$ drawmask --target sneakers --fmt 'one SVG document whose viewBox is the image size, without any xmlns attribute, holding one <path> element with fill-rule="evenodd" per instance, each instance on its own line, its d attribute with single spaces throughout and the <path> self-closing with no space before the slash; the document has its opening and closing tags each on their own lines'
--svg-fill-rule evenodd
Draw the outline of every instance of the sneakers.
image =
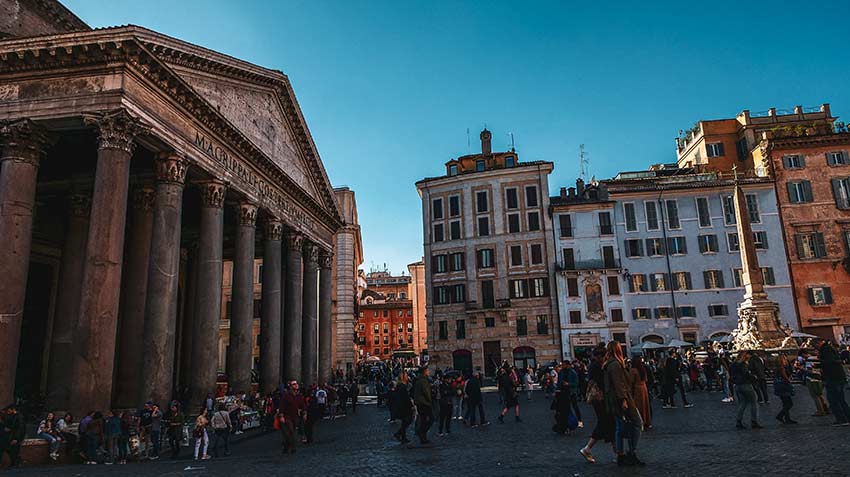
<svg viewBox="0 0 850 477">
<path fill-rule="evenodd" d="M 489 421 L 485 421 L 480 424 L 482 427 L 490 425 L 490 422 Z"/>
<path fill-rule="evenodd" d="M 721 400 L 721 402 L 726 403 L 734 402 L 732 401 L 734 400 L 730 397 L 726 397 Z"/>
<path fill-rule="evenodd" d="M 661 407 L 664 409 L 672 409 L 673 407 L 673 406 L 666 404 L 665 404 Z"/>
<path fill-rule="evenodd" d="M 578 428 L 583 428 L 584 426 L 582 421 L 578 421 Z"/>
<path fill-rule="evenodd" d="M 585 447 L 579 450 L 580 454 L 586 459 L 588 463 L 592 463 L 590 464 L 596 463 L 596 461 L 591 452 L 591 451 Z"/>
<path fill-rule="evenodd" d="M 692 408 L 694 405 L 691 403 L 686 403 L 684 406 L 684 408 Z"/>
</svg>

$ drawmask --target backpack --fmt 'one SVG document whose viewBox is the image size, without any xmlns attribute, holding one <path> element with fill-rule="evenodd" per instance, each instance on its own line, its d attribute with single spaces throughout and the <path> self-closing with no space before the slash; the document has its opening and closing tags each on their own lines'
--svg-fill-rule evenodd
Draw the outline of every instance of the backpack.
<svg viewBox="0 0 850 477">
<path fill-rule="evenodd" d="M 321 389 L 317 391 L 316 395 L 316 399 L 318 404 L 322 405 L 326 404 L 327 397 L 327 393 L 322 389 Z"/>
<path fill-rule="evenodd" d="M 217 411 L 213 416 L 211 420 L 212 428 L 218 430 L 225 429 L 228 427 L 225 419 L 222 415 L 223 411 Z"/>
</svg>

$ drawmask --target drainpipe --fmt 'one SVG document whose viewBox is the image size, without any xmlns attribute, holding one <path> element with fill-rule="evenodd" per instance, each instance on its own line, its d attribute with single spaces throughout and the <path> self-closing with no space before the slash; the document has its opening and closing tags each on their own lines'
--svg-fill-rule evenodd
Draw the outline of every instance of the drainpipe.
<svg viewBox="0 0 850 477">
<path fill-rule="evenodd" d="M 667 233 L 667 228 L 668 222 L 666 216 L 666 210 L 662 198 L 664 190 L 660 190 L 657 201 L 661 215 L 661 225 L 665 251 L 665 256 L 667 272 L 667 276 L 670 277 L 670 282 L 669 287 L 674 323 L 674 324 L 678 331 L 679 325 L 679 319 L 676 305 L 675 290 L 674 292 L 670 255 Z"/>
</svg>

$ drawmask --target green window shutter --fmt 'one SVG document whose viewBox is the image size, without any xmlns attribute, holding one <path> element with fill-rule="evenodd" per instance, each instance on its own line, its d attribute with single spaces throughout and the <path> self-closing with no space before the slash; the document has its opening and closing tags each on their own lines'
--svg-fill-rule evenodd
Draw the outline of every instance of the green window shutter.
<svg viewBox="0 0 850 477">
<path fill-rule="evenodd" d="M 828 304 L 832 304 L 833 300 L 832 296 L 831 289 L 830 287 L 824 287 L 823 289 L 825 298 L 825 302 Z"/>
<path fill-rule="evenodd" d="M 827 255 L 823 234 L 817 231 L 814 236 L 815 236 L 816 248 L 817 253 L 816 254 L 818 258 L 826 257 Z"/>
<path fill-rule="evenodd" d="M 801 234 L 795 234 L 794 238 L 796 247 L 797 257 L 798 259 L 802 259 L 805 258 L 804 255 L 803 242 L 803 238 Z"/>
<path fill-rule="evenodd" d="M 704 286 L 705 290 L 710 288 L 710 273 L 707 271 L 703 271 Z"/>
<path fill-rule="evenodd" d="M 813 194 L 812 190 L 811 183 L 810 181 L 802 181 L 803 193 L 804 197 L 804 201 L 808 203 L 813 201 Z"/>
<path fill-rule="evenodd" d="M 809 305 L 814 305 L 815 301 L 814 300 L 814 293 L 812 288 L 808 288 L 807 291 Z"/>
<path fill-rule="evenodd" d="M 792 182 L 787 182 L 786 184 L 786 188 L 789 201 L 789 202 L 794 203 L 798 203 L 799 201 L 797 197 L 796 198 L 794 183 Z"/>
</svg>

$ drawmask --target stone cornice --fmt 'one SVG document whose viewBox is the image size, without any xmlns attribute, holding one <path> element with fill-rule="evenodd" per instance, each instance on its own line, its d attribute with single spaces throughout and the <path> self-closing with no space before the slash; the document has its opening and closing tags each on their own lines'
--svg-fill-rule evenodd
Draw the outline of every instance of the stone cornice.
<svg viewBox="0 0 850 477">
<path fill-rule="evenodd" d="M 69 31 L 86 30 L 90 30 L 89 26 L 72 12 L 57 1 L 43 0 L 18 0 L 22 3 L 28 4 L 49 18 L 55 26 L 62 28 Z"/>
</svg>

